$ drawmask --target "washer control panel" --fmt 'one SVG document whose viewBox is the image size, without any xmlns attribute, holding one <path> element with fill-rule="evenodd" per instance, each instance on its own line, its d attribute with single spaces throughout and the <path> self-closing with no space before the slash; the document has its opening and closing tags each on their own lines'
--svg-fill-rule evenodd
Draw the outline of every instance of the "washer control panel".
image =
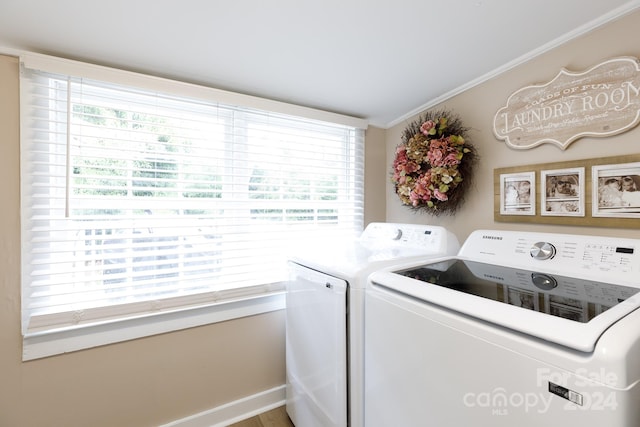
<svg viewBox="0 0 640 427">
<path fill-rule="evenodd" d="M 640 239 L 616 238 L 609 237 L 491 230 L 479 230 L 472 233 L 464 243 L 459 253 L 460 258 L 510 267 L 528 269 L 534 271 L 549 272 L 571 276 L 575 275 L 610 280 L 625 280 L 638 282 L 636 277 L 640 277 Z"/>
</svg>

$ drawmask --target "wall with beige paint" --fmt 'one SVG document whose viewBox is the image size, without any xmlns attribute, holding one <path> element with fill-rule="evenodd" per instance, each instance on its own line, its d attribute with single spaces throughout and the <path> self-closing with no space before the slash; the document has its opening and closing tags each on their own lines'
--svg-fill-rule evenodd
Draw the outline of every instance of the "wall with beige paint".
<svg viewBox="0 0 640 427">
<path fill-rule="evenodd" d="M 17 58 L 0 56 L 0 192 L 2 199 L 0 206 L 0 427 L 40 426 L 90 427 L 110 426 L 129 427 L 155 426 L 185 417 L 282 385 L 285 380 L 284 329 L 284 312 L 280 311 L 146 338 L 28 362 L 21 362 L 20 301 L 19 163 L 19 69 Z"/>
<path fill-rule="evenodd" d="M 479 151 L 480 161 L 474 176 L 474 185 L 464 206 L 455 216 L 434 217 L 424 213 L 417 214 L 401 205 L 388 179 L 387 184 L 387 221 L 436 224 L 444 226 L 455 232 L 462 242 L 471 231 L 482 228 L 524 230 L 599 235 L 622 236 L 640 238 L 640 228 L 629 229 L 494 222 L 493 175 L 494 168 L 537 164 L 542 163 L 598 158 L 610 156 L 640 153 L 640 126 L 620 135 L 604 138 L 582 138 L 573 143 L 564 151 L 549 143 L 527 151 L 510 149 L 493 135 L 493 118 L 496 112 L 513 92 L 531 84 L 543 84 L 553 79 L 562 68 L 578 72 L 586 70 L 607 59 L 620 56 L 640 57 L 640 12 L 634 12 L 551 50 L 452 98 L 434 108 L 443 107 L 452 110 L 461 116 L 465 125 L 471 128 L 469 139 Z M 386 168 L 389 169 L 402 131 L 414 117 L 387 130 L 386 138 L 387 158 Z M 540 31 L 544 31 L 544 21 L 541 21 Z M 499 49 L 499 45 L 486 48 Z"/>
<path fill-rule="evenodd" d="M 380 173 L 380 169 L 386 164 L 385 133 L 384 129 L 373 127 L 369 127 L 366 132 L 365 139 L 365 195 L 364 220 L 365 226 L 372 222 L 384 222 L 386 209 L 386 185 L 389 175 Z"/>
</svg>

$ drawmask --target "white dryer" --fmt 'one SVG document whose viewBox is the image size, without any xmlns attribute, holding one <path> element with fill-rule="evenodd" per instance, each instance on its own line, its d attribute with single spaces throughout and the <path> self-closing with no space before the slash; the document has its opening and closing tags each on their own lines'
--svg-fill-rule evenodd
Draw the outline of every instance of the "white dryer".
<svg viewBox="0 0 640 427">
<path fill-rule="evenodd" d="M 363 426 L 364 348 L 364 294 L 369 274 L 384 267 L 409 261 L 441 258 L 455 254 L 460 250 L 458 240 L 452 233 L 441 227 L 426 225 L 383 223 L 370 223 L 358 239 L 309 244 L 289 261 L 290 279 L 287 286 L 286 305 L 286 366 L 287 373 L 286 410 L 296 427 Z"/>
<path fill-rule="evenodd" d="M 483 426 L 497 427 L 559 425 L 587 427 L 640 427 L 640 240 L 557 234 L 480 230 L 471 234 L 456 257 L 432 263 L 411 263 L 372 274 L 366 301 L 365 367 L 365 422 L 368 427 L 399 425 L 406 427 L 431 425 L 440 427 Z"/>
</svg>

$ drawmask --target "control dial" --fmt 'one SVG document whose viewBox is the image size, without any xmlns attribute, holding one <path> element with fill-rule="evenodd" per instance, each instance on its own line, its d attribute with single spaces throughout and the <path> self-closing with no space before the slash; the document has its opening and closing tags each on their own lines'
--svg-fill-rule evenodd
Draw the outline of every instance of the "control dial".
<svg viewBox="0 0 640 427">
<path fill-rule="evenodd" d="M 542 260 L 550 259 L 554 257 L 556 253 L 556 248 L 551 243 L 545 242 L 537 242 L 531 247 L 530 252 L 531 257 L 535 259 Z"/>
<path fill-rule="evenodd" d="M 402 238 L 403 233 L 401 229 L 396 229 L 394 233 L 392 233 L 392 240 L 400 240 L 401 236 Z"/>
<path fill-rule="evenodd" d="M 558 286 L 556 279 L 549 275 L 544 274 L 540 273 L 532 273 L 531 277 L 534 285 L 539 288 L 546 291 L 551 290 Z"/>
</svg>

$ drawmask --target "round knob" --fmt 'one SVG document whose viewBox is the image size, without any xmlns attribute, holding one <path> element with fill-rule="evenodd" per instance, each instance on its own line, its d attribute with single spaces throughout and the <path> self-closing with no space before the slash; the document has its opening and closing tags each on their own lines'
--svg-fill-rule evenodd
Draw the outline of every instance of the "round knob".
<svg viewBox="0 0 640 427">
<path fill-rule="evenodd" d="M 530 254 L 534 259 L 543 260 L 550 259 L 554 257 L 556 253 L 556 248 L 551 244 L 547 242 L 537 242 L 532 246 L 530 250 Z"/>
<path fill-rule="evenodd" d="M 402 233 L 403 234 L 401 229 L 396 229 L 396 230 L 392 237 L 392 240 L 398 240 L 402 237 Z"/>
<path fill-rule="evenodd" d="M 558 285 L 556 279 L 551 276 L 545 274 L 539 273 L 532 273 L 531 277 L 534 285 L 540 289 L 546 291 L 550 290 L 554 288 Z"/>
</svg>

